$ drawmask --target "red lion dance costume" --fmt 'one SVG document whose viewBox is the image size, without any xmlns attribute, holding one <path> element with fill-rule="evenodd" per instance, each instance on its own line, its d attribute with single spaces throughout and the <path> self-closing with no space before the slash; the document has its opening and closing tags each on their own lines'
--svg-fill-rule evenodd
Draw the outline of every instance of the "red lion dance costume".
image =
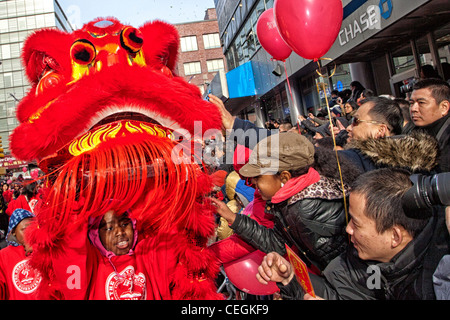
<svg viewBox="0 0 450 320">
<path fill-rule="evenodd" d="M 209 129 L 220 128 L 221 120 L 219 112 L 215 106 L 202 99 L 198 88 L 173 75 L 179 47 L 179 35 L 172 25 L 159 21 L 148 22 L 138 29 L 122 24 L 114 18 L 96 20 L 87 24 L 80 30 L 68 34 L 54 29 L 45 29 L 37 32 L 28 38 L 23 48 L 23 59 L 32 89 L 18 106 L 17 115 L 20 124 L 11 136 L 11 148 L 14 155 L 23 160 L 37 160 L 42 170 L 47 173 L 50 185 L 47 197 L 37 213 L 36 223 L 28 229 L 28 241 L 33 247 L 30 264 L 42 274 L 38 298 L 45 299 L 222 299 L 222 295 L 217 294 L 214 281 L 219 268 L 215 257 L 205 249 L 207 240 L 214 230 L 214 220 L 210 204 L 202 200 L 210 190 L 211 180 L 198 163 L 188 152 L 176 151 L 182 139 L 176 135 L 180 130 L 194 135 L 194 122 L 201 123 L 200 135 Z M 103 265 L 88 238 L 88 221 L 103 215 L 109 210 L 128 212 L 135 223 L 139 239 L 135 247 L 131 266 L 114 256 L 115 282 L 94 284 L 102 275 L 98 274 Z"/>
</svg>

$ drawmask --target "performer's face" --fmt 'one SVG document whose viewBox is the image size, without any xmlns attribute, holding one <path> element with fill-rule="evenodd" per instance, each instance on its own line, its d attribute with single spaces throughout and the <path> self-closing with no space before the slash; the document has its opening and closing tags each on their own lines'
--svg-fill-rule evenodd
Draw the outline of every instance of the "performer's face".
<svg viewBox="0 0 450 320">
<path fill-rule="evenodd" d="M 24 234 L 27 227 L 28 227 L 32 220 L 32 218 L 25 218 L 16 226 L 13 232 L 13 234 L 16 238 L 17 242 L 18 243 L 23 246 L 25 246 L 26 243 L 25 242 Z"/>
<path fill-rule="evenodd" d="M 128 253 L 130 249 L 132 249 L 134 234 L 133 226 L 132 222 L 127 213 L 124 213 L 120 215 L 116 214 L 113 210 L 109 210 L 103 217 L 100 223 L 99 228 L 99 233 L 100 239 L 105 249 L 112 252 L 116 255 L 123 255 Z"/>
</svg>

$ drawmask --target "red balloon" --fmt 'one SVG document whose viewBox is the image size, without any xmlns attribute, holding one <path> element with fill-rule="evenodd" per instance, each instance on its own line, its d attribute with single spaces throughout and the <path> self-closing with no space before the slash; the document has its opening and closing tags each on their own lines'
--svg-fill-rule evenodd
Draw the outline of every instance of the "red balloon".
<svg viewBox="0 0 450 320">
<path fill-rule="evenodd" d="M 292 52 L 292 50 L 285 42 L 281 36 L 277 28 L 274 15 L 274 10 L 271 8 L 262 13 L 259 18 L 257 23 L 256 30 L 257 36 L 259 41 L 262 46 L 274 59 L 279 60 L 284 60 L 288 58 Z"/>
<path fill-rule="evenodd" d="M 33 180 L 34 178 L 35 180 L 38 179 L 39 175 L 39 169 L 33 169 L 30 174 Z"/>
<path fill-rule="evenodd" d="M 279 32 L 284 40 L 290 47 L 295 52 L 303 58 L 317 60 L 327 53 L 333 44 L 337 37 L 342 23 L 343 15 L 343 8 L 341 0 L 275 0 L 274 7 L 274 13 Z"/>
<path fill-rule="evenodd" d="M 256 277 L 258 270 L 257 270 L 263 260 L 265 253 L 257 250 L 237 260 L 224 264 L 224 270 L 231 283 L 244 292 L 255 295 L 271 295 L 279 290 L 275 283 L 271 281 L 266 285 L 259 282 Z"/>
</svg>

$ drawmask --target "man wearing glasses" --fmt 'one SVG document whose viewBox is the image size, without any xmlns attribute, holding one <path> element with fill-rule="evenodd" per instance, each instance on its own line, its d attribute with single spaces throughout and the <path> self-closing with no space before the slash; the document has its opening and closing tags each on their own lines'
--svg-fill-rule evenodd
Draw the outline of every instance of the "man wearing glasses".
<svg viewBox="0 0 450 320">
<path fill-rule="evenodd" d="M 349 158 L 358 167 L 364 172 L 369 171 L 383 167 L 399 167 L 409 169 L 413 171 L 419 168 L 430 170 L 436 165 L 436 161 L 438 149 L 437 143 L 435 139 L 425 134 L 417 134 L 410 136 L 401 136 L 403 121 L 402 111 L 395 101 L 384 97 L 372 97 L 365 100 L 355 114 L 351 125 L 346 128 L 349 134 L 349 140 L 345 150 L 339 151 L 339 155 Z"/>
<path fill-rule="evenodd" d="M 401 134 L 403 121 L 401 110 L 396 102 L 390 99 L 379 97 L 372 97 L 365 100 L 353 117 L 351 125 L 346 128 L 349 133 L 349 141 L 354 139 L 359 140 L 365 140 L 369 138 L 377 139 Z"/>
</svg>

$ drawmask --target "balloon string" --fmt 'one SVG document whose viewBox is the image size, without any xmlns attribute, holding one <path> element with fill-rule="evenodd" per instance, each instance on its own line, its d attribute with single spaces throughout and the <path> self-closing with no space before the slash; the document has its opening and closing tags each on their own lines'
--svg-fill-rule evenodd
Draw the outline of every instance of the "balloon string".
<svg viewBox="0 0 450 320">
<path fill-rule="evenodd" d="M 334 147 L 337 162 L 340 178 L 341 186 L 343 194 L 344 206 L 346 221 L 347 226 L 348 224 L 348 210 L 347 206 L 346 195 L 344 185 L 342 172 L 338 155 L 337 148 L 333 126 L 331 112 L 329 107 L 328 96 L 327 98 L 325 83 L 321 82 L 324 93 L 326 105 L 327 110 L 331 129 L 330 131 L 331 131 Z M 330 60 L 332 59 L 326 58 L 322 58 L 319 60 Z M 328 78 L 332 77 L 334 75 L 334 71 L 329 77 Z M 322 76 L 320 72 L 316 70 L 317 73 Z M 319 67 L 320 69 L 320 62 L 318 62 Z M 318 85 L 317 83 L 318 91 L 319 89 Z M 336 65 L 335 68 L 336 70 Z"/>
<path fill-rule="evenodd" d="M 330 78 L 335 75 L 337 65 L 333 62 L 334 63 L 334 67 L 332 72 L 331 75 L 327 76 L 323 75 L 319 70 L 321 69 L 321 66 L 320 61 L 323 60 L 332 61 L 332 59 L 330 58 L 319 58 L 321 59 L 316 59 L 313 61 L 317 62 L 319 69 L 315 72 L 321 77 L 326 78 Z"/>
<path fill-rule="evenodd" d="M 290 94 L 291 98 L 291 100 L 294 104 L 293 96 L 290 83 L 288 74 L 287 73 L 286 62 L 287 61 L 283 60 L 284 68 L 286 76 L 286 78 Z"/>
<path fill-rule="evenodd" d="M 283 60 L 284 68 L 285 73 L 287 82 L 290 95 L 292 103 L 294 106 L 297 111 L 297 108 L 295 106 L 293 95 L 290 83 L 288 73 L 287 75 L 286 60 Z M 298 133 L 301 134 L 300 122 L 301 121 L 297 120 L 298 128 Z"/>
</svg>

